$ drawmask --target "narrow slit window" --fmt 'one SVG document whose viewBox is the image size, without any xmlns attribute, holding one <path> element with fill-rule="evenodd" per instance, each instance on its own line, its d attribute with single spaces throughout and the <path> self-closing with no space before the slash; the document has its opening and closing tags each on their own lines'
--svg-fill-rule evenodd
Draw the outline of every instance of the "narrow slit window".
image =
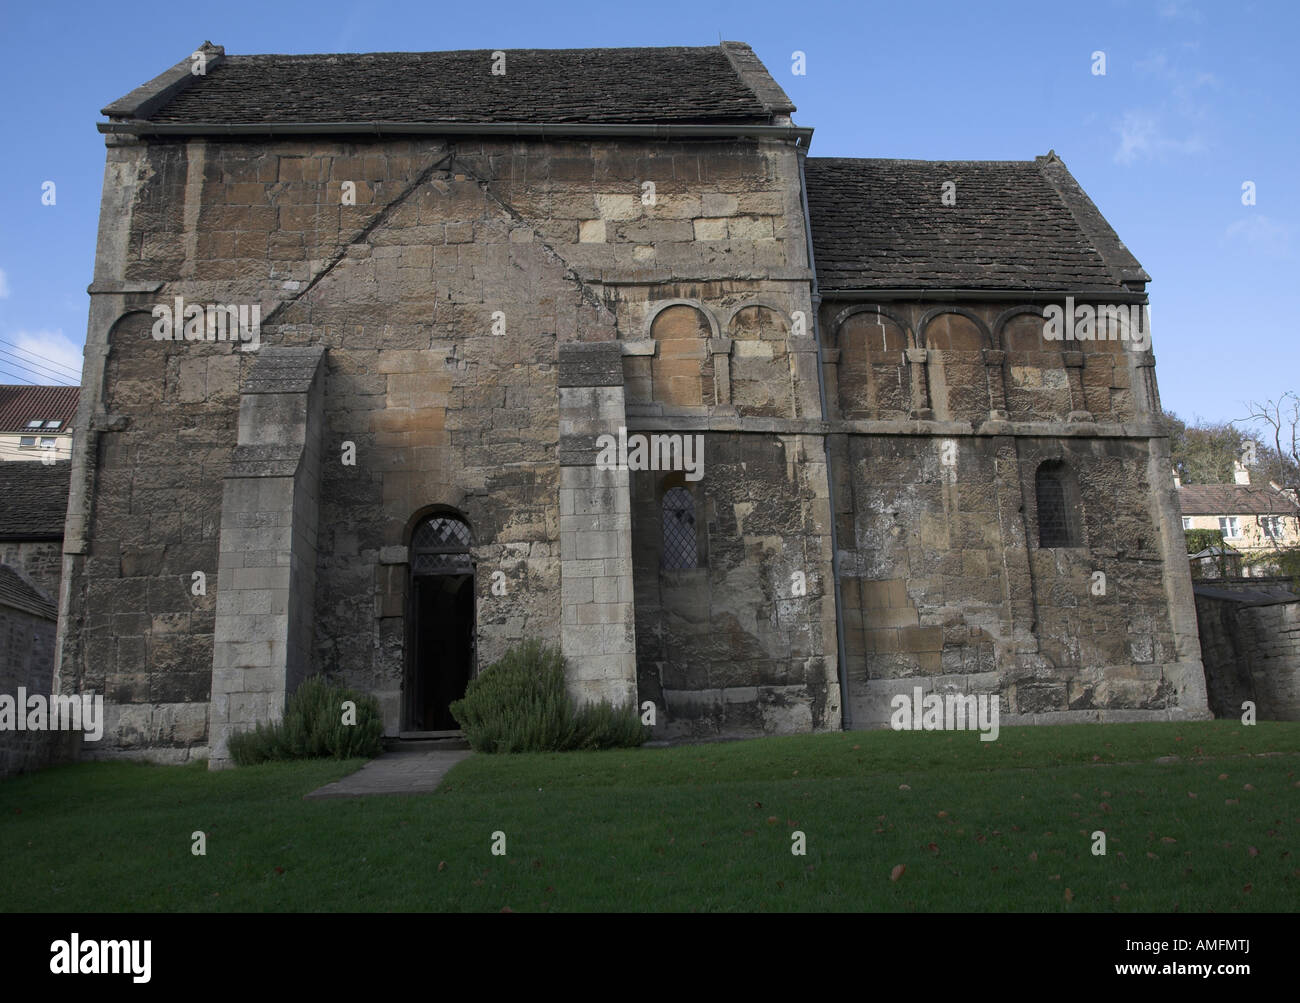
<svg viewBox="0 0 1300 1003">
<path fill-rule="evenodd" d="M 1073 520 L 1069 504 L 1063 467 L 1056 464 L 1044 464 L 1038 471 L 1036 479 L 1036 493 L 1040 548 L 1070 547 L 1074 545 Z"/>
<path fill-rule="evenodd" d="M 678 570 L 696 568 L 698 559 L 695 506 L 691 493 L 684 487 L 676 486 L 666 492 L 663 501 L 663 542 L 662 567 L 667 570 Z"/>
</svg>

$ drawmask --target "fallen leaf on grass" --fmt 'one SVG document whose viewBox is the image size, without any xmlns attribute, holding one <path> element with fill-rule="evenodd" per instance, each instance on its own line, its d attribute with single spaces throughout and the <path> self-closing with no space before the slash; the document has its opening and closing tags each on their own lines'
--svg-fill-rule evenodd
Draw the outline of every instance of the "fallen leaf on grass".
<svg viewBox="0 0 1300 1003">
<path fill-rule="evenodd" d="M 1064 889 L 1064 898 L 1067 903 L 1072 902 L 1073 898 L 1073 891 L 1068 887 Z"/>
<path fill-rule="evenodd" d="M 905 865 L 899 864 L 892 869 L 890 876 L 891 881 L 896 882 L 904 874 L 906 869 Z"/>
</svg>

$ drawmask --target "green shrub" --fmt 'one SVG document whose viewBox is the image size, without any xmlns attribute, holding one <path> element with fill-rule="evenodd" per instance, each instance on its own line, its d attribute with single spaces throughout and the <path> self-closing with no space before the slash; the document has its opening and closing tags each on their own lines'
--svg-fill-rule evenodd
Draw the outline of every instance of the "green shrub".
<svg viewBox="0 0 1300 1003">
<path fill-rule="evenodd" d="M 634 706 L 614 707 L 607 701 L 575 707 L 565 691 L 564 659 L 558 649 L 533 640 L 511 647 L 505 655 L 468 684 L 465 697 L 451 704 L 451 713 L 461 725 L 473 750 L 488 753 L 509 753 L 639 746 L 647 737 Z"/>
<path fill-rule="evenodd" d="M 314 758 L 370 758 L 382 751 L 382 716 L 376 699 L 327 682 L 323 677 L 313 676 L 304 681 L 288 700 L 282 720 L 273 724 L 259 724 L 251 731 L 233 734 L 228 741 L 229 756 L 237 766 L 253 765 L 269 761 Z M 345 700 L 356 704 L 355 724 L 343 724 Z"/>
<path fill-rule="evenodd" d="M 1192 529 L 1185 531 L 1186 546 L 1188 555 L 1197 553 L 1207 548 L 1223 545 L 1222 531 L 1209 529 Z"/>
</svg>

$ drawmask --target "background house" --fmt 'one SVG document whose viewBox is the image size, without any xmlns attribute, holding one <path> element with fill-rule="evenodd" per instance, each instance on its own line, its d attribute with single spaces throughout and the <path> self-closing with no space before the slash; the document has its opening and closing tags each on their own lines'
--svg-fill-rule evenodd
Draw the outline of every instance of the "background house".
<svg viewBox="0 0 1300 1003">
<path fill-rule="evenodd" d="M 1266 559 L 1279 549 L 1300 546 L 1300 508 L 1292 494 L 1271 483 L 1266 486 L 1251 485 L 1249 470 L 1238 462 L 1234 468 L 1235 484 L 1183 485 L 1176 480 L 1184 531 L 1204 529 L 1220 532 L 1226 545 L 1241 555 L 1242 575 L 1254 577 L 1276 574 L 1278 569 Z"/>
<path fill-rule="evenodd" d="M 80 387 L 35 385 L 0 385 L 0 462 L 49 460 L 47 450 L 53 450 L 54 460 L 68 460 L 71 456 L 74 420 L 80 396 Z"/>
</svg>

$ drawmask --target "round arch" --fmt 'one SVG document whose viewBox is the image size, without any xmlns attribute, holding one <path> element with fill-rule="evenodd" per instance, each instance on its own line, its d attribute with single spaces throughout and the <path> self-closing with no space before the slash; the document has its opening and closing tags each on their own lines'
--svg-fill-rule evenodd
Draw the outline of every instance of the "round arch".
<svg viewBox="0 0 1300 1003">
<path fill-rule="evenodd" d="M 916 339 L 911 325 L 901 316 L 877 304 L 859 304 L 845 309 L 835 316 L 831 323 L 832 339 L 832 347 L 840 348 L 840 335 L 843 325 L 850 317 L 863 313 L 874 313 L 886 318 L 896 325 L 903 332 L 909 347 L 916 347 Z"/>
<path fill-rule="evenodd" d="M 917 339 L 918 347 L 929 347 L 925 337 L 926 331 L 931 322 L 937 317 L 949 314 L 959 315 L 971 321 L 976 327 L 984 342 L 984 348 L 995 348 L 992 335 L 987 325 L 977 314 L 966 308 L 955 306 L 945 306 L 933 308 L 925 312 L 919 320 L 917 326 Z"/>
</svg>

